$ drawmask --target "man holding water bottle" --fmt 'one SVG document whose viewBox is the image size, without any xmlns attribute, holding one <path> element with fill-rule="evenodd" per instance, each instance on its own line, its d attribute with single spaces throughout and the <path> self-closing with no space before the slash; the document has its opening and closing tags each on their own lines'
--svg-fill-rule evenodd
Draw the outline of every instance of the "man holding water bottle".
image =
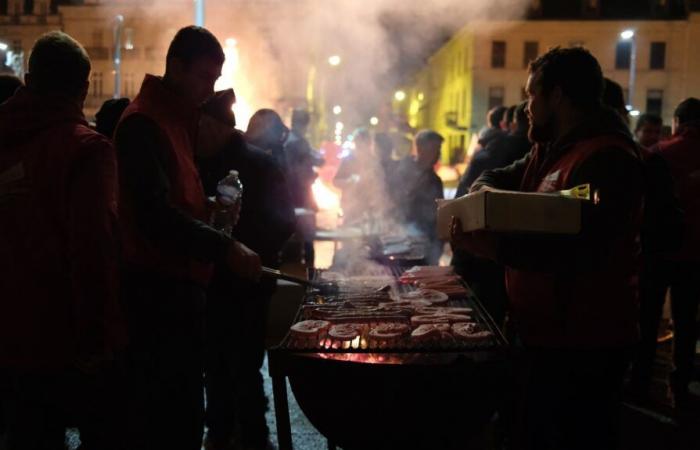
<svg viewBox="0 0 700 450">
<path fill-rule="evenodd" d="M 165 76 L 146 75 L 139 94 L 124 113 L 115 133 L 119 161 L 121 222 L 123 239 L 123 292 L 130 338 L 127 360 L 129 384 L 129 431 L 134 448 L 200 449 L 203 431 L 203 349 L 205 292 L 215 263 L 221 261 L 239 276 L 256 281 L 261 273 L 260 257 L 248 248 L 208 225 L 210 213 L 193 158 L 200 106 L 213 94 L 214 83 L 220 76 L 225 54 L 216 38 L 207 29 L 191 26 L 179 30 L 168 49 Z"/>
</svg>

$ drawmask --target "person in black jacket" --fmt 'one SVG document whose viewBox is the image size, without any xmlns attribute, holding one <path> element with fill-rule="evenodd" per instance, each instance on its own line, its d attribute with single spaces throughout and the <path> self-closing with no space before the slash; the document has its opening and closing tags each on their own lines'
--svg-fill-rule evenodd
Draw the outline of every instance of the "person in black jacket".
<svg viewBox="0 0 700 450">
<path fill-rule="evenodd" d="M 508 135 L 497 139 L 491 140 L 485 148 L 474 155 L 465 174 L 461 179 L 457 189 L 456 198 L 467 194 L 473 182 L 485 171 L 505 167 L 524 157 L 530 150 L 531 144 L 527 136 L 529 122 L 526 109 L 528 104 L 524 102 L 516 107 L 514 119 L 516 126 L 515 131 Z M 502 326 L 505 319 L 508 300 L 505 284 L 505 276 L 503 266 L 491 260 L 473 255 L 459 249 L 453 249 L 454 254 L 452 263 L 457 273 L 464 277 L 498 325 Z"/>
<path fill-rule="evenodd" d="M 226 266 L 218 265 L 207 293 L 207 325 L 205 369 L 205 382 L 207 397 L 206 423 L 209 429 L 205 445 L 207 449 L 226 449 L 230 448 L 255 449 L 268 449 L 268 428 L 264 418 L 267 405 L 260 369 L 263 363 L 266 320 L 270 299 L 276 288 L 275 280 L 268 279 L 252 282 L 236 276 Z M 230 109 L 235 97 L 231 89 L 219 93 L 203 106 L 197 150 L 197 163 L 205 193 L 210 196 L 216 195 L 217 183 L 232 170 L 237 170 L 243 187 L 242 202 L 239 218 L 232 235 L 257 253 L 266 267 L 279 267 L 279 252 L 295 228 L 294 211 L 283 172 L 273 156 L 247 143 L 242 133 L 234 128 L 236 119 Z"/>
</svg>

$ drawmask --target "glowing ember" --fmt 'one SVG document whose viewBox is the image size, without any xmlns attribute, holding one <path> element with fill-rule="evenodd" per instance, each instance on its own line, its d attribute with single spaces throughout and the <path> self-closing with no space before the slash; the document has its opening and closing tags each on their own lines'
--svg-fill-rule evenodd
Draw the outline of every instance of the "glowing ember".
<svg viewBox="0 0 700 450">
<path fill-rule="evenodd" d="M 338 211 L 340 208 L 340 194 L 335 188 L 327 184 L 318 177 L 312 185 L 312 192 L 315 200 L 320 210 L 325 210 Z"/>
<path fill-rule="evenodd" d="M 225 62 L 222 68 L 222 74 L 215 84 L 215 91 L 233 88 L 236 94 L 236 102 L 232 108 L 235 114 L 238 128 L 245 129 L 254 110 L 247 100 L 250 89 L 250 85 L 240 69 L 240 57 L 237 40 L 233 38 L 229 38 L 225 40 L 224 52 L 225 54 Z"/>
</svg>

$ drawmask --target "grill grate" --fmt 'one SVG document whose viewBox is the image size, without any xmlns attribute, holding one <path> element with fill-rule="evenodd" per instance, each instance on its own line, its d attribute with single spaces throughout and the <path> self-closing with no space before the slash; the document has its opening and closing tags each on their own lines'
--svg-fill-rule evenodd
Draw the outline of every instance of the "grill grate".
<svg viewBox="0 0 700 450">
<path fill-rule="evenodd" d="M 368 322 L 358 337 L 344 341 L 330 337 L 325 331 L 311 338 L 301 339 L 289 332 L 277 348 L 279 350 L 302 353 L 327 353 L 331 354 L 344 353 L 395 353 L 399 354 L 414 353 L 468 352 L 499 349 L 507 345 L 504 337 L 476 298 L 471 295 L 464 298 L 451 299 L 446 307 L 467 307 L 472 309 L 470 321 L 476 322 L 479 329 L 492 332 L 489 337 L 477 340 L 466 340 L 449 336 L 430 341 L 417 341 L 409 336 L 388 340 L 376 340 L 369 337 L 369 329 L 378 323 L 395 322 L 410 324 L 410 316 L 383 317 L 374 323 Z M 340 302 L 356 296 L 363 297 L 367 295 L 351 290 L 341 290 L 333 294 L 323 295 L 308 292 L 295 318 L 294 323 L 312 318 L 309 313 L 319 307 L 336 305 Z M 394 287 L 400 293 L 415 289 L 407 284 L 398 283 L 398 279 L 405 270 L 399 267 L 384 267 L 373 269 L 372 276 L 383 275 L 390 275 L 395 282 Z M 312 279 L 319 280 L 324 271 L 316 270 L 312 273 Z M 381 294 L 371 293 L 377 297 Z M 387 293 L 386 297 L 385 301 L 389 301 Z"/>
</svg>

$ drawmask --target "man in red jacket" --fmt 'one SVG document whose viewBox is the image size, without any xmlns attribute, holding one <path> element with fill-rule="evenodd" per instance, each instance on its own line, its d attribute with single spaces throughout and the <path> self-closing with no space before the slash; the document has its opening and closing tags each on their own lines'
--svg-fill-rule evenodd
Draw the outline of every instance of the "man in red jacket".
<svg viewBox="0 0 700 450">
<path fill-rule="evenodd" d="M 88 92 L 90 61 L 83 47 L 69 36 L 58 31 L 42 35 L 33 47 L 29 61 L 26 85 L 0 107 L 0 293 L 0 371 L 6 390 L 2 395 L 8 421 L 9 449 L 62 448 L 67 417 L 73 413 L 90 416 L 90 423 L 109 425 L 99 409 L 90 409 L 82 400 L 93 401 L 105 411 L 116 407 L 95 391 L 87 393 L 88 386 L 94 386 L 113 354 L 124 347 L 125 335 L 118 302 L 117 282 L 116 219 L 117 180 L 115 151 L 109 141 L 89 128 L 82 113 L 83 102 Z M 82 429 L 81 438 L 87 447 L 116 448 L 117 436 L 101 430 Z"/>
<path fill-rule="evenodd" d="M 165 76 L 146 75 L 139 93 L 125 111 L 115 133 L 120 175 L 120 215 L 123 234 L 123 291 L 127 309 L 130 342 L 128 352 L 129 389 L 132 402 L 130 409 L 132 449 L 153 449 L 157 448 L 197 450 L 201 448 L 203 429 L 203 355 L 205 290 L 215 262 L 225 264 L 239 277 L 256 280 L 261 272 L 260 258 L 245 246 L 208 226 L 209 214 L 203 189 L 194 161 L 194 151 L 201 104 L 213 95 L 215 82 L 221 74 L 224 53 L 217 39 L 204 28 L 191 26 L 179 30 L 168 48 Z"/>
<path fill-rule="evenodd" d="M 632 345 L 637 341 L 637 271 L 643 191 L 642 169 L 636 148 L 628 129 L 616 113 L 601 106 L 603 79 L 599 64 L 589 52 L 581 48 L 561 49 L 555 48 L 531 63 L 527 85 L 528 109 L 531 120 L 529 139 L 536 144 L 526 157 L 505 168 L 485 172 L 472 186 L 471 191 L 493 188 L 531 192 L 555 192 L 588 182 L 598 194 L 599 203 L 585 206 L 581 232 L 576 236 L 499 235 L 483 232 L 462 234 L 454 223 L 453 244 L 506 265 L 506 278 L 511 310 L 517 332 L 524 345 L 530 368 L 526 382 L 527 436 L 524 447 L 534 449 L 615 448 L 615 411 Z"/>
<path fill-rule="evenodd" d="M 656 347 L 657 332 L 667 289 L 670 288 L 672 316 L 674 325 L 673 371 L 670 378 L 670 393 L 675 407 L 682 410 L 688 405 L 690 397 L 688 386 L 692 378 L 697 335 L 697 312 L 700 299 L 700 203 L 700 99 L 690 98 L 680 103 L 674 113 L 672 138 L 651 149 L 665 160 L 673 176 L 676 195 L 684 212 L 684 223 L 680 250 L 671 254 L 665 254 L 655 258 L 653 272 L 642 300 L 641 330 L 642 336 L 641 348 L 635 365 L 634 388 L 642 395 L 648 393 Z"/>
</svg>

